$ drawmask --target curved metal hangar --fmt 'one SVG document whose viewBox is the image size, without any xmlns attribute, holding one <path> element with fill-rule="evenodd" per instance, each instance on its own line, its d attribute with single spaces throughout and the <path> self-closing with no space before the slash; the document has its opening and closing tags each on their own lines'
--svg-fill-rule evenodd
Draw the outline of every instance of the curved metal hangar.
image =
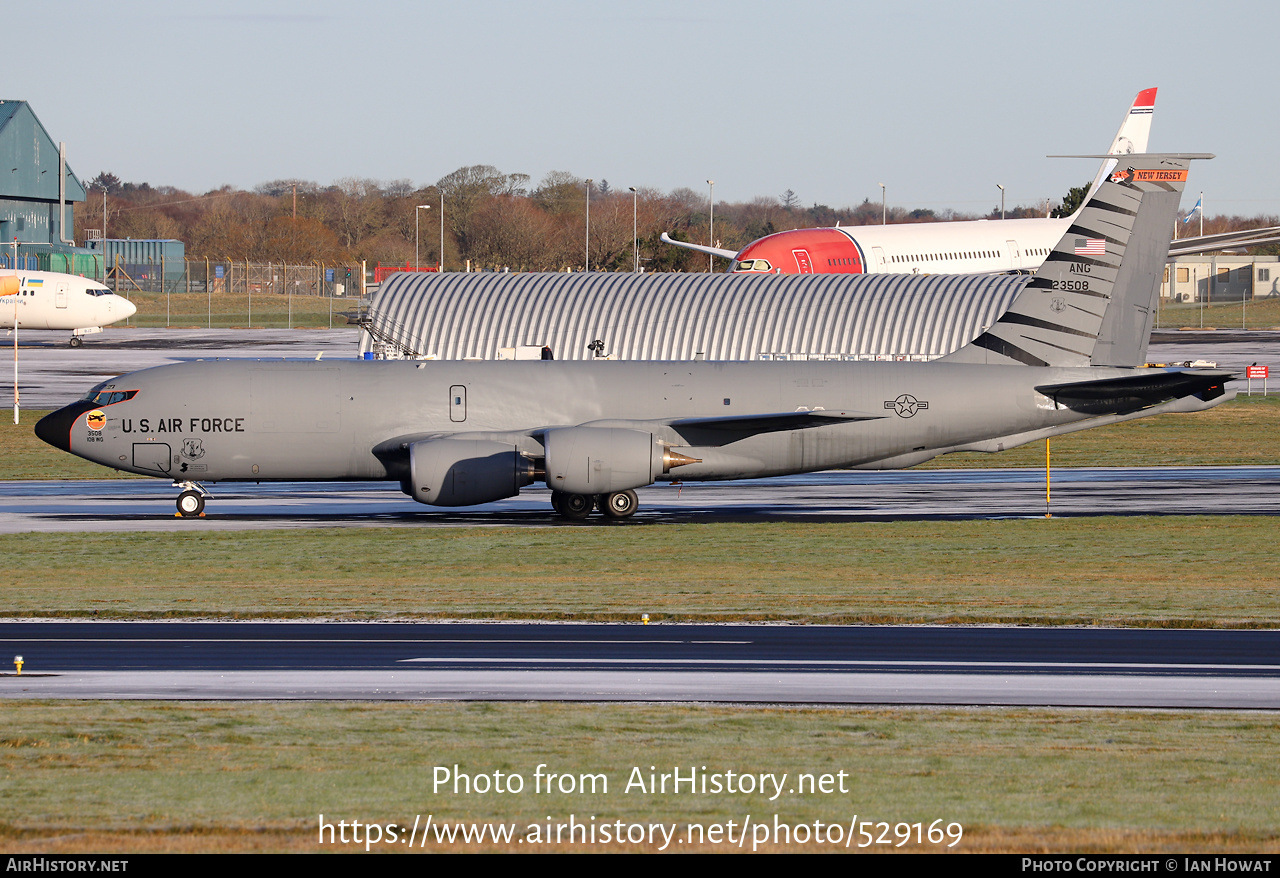
<svg viewBox="0 0 1280 878">
<path fill-rule="evenodd" d="M 714 274 L 526 273 L 400 274 L 387 279 L 362 318 L 360 354 L 389 359 L 728 360 L 930 360 L 955 351 L 991 327 L 1031 279 L 1026 276 L 992 275 L 827 275 L 759 276 Z"/>
</svg>

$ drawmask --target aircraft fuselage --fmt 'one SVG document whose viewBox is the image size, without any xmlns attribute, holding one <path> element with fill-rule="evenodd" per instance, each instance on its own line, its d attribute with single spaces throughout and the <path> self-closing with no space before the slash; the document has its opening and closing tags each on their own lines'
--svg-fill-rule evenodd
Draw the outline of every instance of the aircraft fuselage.
<svg viewBox="0 0 1280 878">
<path fill-rule="evenodd" d="M 656 442 L 697 460 L 659 478 L 705 480 L 759 477 L 840 467 L 909 465 L 960 446 L 1082 422 L 1096 417 L 1062 407 L 1035 390 L 1035 386 L 1134 374 L 1143 370 L 915 363 L 554 362 L 392 361 L 226 361 L 187 362 L 128 374 L 96 387 L 97 399 L 78 402 L 47 417 L 37 429 L 47 442 L 103 465 L 138 474 L 194 481 L 346 480 L 405 479 L 404 449 L 413 442 L 440 437 L 502 439 L 534 461 L 541 456 L 546 432 L 563 427 L 613 427 L 651 432 Z M 710 428 L 709 420 L 816 409 L 849 415 L 849 420 L 770 432 Z"/>
</svg>

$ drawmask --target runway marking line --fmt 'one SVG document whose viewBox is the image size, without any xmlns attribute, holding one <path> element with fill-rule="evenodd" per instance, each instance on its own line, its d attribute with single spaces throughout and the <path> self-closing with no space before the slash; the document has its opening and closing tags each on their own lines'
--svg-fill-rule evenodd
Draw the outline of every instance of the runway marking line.
<svg viewBox="0 0 1280 878">
<path fill-rule="evenodd" d="M 691 663 L 727 665 L 816 665 L 913 667 L 1034 668 L 1154 669 L 1189 670 L 1252 670 L 1280 672 L 1280 665 L 1191 664 L 1088 662 L 1045 662 L 1023 661 L 999 662 L 938 660 L 846 660 L 817 658 L 811 659 L 705 659 L 696 657 L 682 658 L 637 658 L 471 657 L 421 657 L 395 660 L 399 663 L 419 662 L 425 663 L 467 662 L 504 663 L 522 662 L 539 663 L 609 663 L 686 664 Z"/>
</svg>

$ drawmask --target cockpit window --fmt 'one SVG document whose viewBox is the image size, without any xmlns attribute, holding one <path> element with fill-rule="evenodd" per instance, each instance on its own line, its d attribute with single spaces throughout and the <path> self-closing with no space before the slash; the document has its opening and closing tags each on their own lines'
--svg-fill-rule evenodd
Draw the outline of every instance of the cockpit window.
<svg viewBox="0 0 1280 878">
<path fill-rule="evenodd" d="M 756 272 L 765 272 L 772 271 L 772 267 L 768 260 L 762 259 L 748 259 L 737 262 L 732 271 L 739 272 L 753 271 Z"/>
<path fill-rule="evenodd" d="M 95 393 L 91 392 L 91 396 L 87 397 L 95 404 L 101 406 L 105 406 L 124 401 L 130 400 L 135 397 L 138 392 L 137 390 L 123 391 L 102 390 Z"/>
<path fill-rule="evenodd" d="M 95 296 L 93 297 L 114 295 L 113 291 L 104 287 L 92 287 L 85 290 L 86 295 Z"/>
</svg>

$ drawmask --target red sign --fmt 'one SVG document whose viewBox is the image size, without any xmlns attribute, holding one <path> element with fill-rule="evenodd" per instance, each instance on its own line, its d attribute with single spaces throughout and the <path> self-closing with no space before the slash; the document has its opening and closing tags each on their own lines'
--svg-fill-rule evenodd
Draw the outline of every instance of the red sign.
<svg viewBox="0 0 1280 878">
<path fill-rule="evenodd" d="M 1268 379 L 1268 366 L 1251 365 L 1247 367 L 1247 379 Z"/>
</svg>

